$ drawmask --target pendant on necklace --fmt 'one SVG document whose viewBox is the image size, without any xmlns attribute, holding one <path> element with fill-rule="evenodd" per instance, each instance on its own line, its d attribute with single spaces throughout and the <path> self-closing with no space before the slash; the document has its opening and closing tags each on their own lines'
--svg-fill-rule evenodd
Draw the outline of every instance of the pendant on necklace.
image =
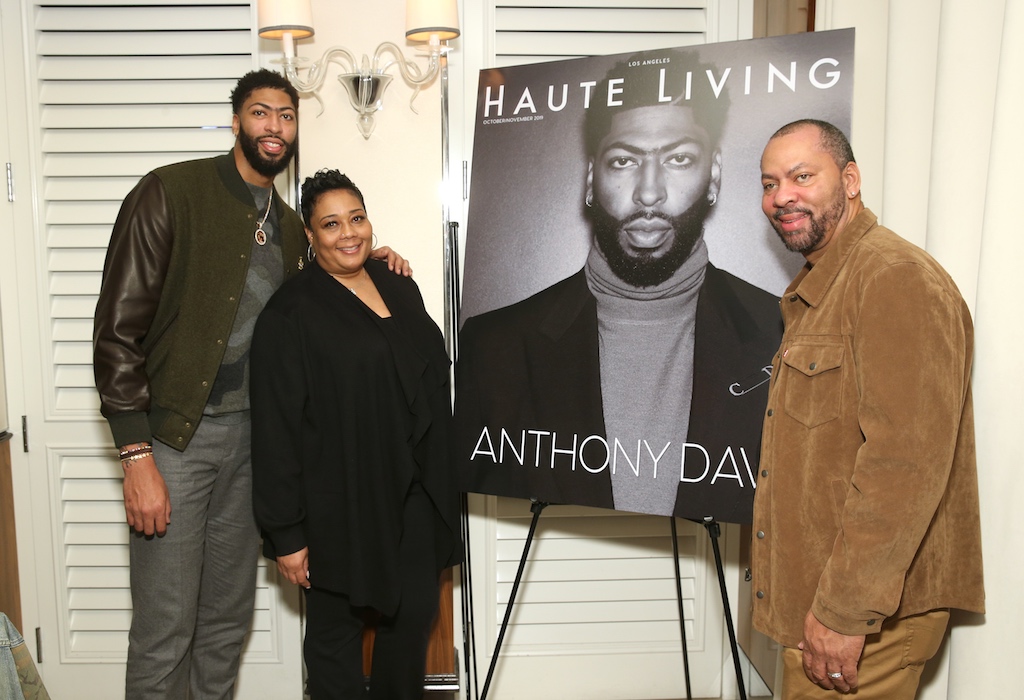
<svg viewBox="0 0 1024 700">
<path fill-rule="evenodd" d="M 262 218 L 257 223 L 257 228 L 254 234 L 255 242 L 260 246 L 264 246 L 267 242 L 268 237 L 262 226 L 267 222 L 273 201 L 273 196 L 272 192 L 267 201 L 267 208 Z"/>
</svg>

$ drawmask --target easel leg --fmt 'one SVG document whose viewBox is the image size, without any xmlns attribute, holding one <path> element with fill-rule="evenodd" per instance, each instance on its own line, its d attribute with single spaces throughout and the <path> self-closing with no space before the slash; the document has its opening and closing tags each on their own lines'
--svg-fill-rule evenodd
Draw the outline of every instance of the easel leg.
<svg viewBox="0 0 1024 700">
<path fill-rule="evenodd" d="M 479 697 L 477 658 L 476 651 L 475 628 L 470 534 L 468 494 L 461 494 L 461 530 L 464 548 L 464 561 L 460 568 L 460 585 L 462 604 L 463 659 L 466 696 L 467 700 L 472 697 L 471 692 L 476 690 L 476 697 Z"/>
<path fill-rule="evenodd" d="M 486 700 L 489 687 L 491 682 L 505 634 L 511 615 L 514 603 L 528 557 L 529 552 L 541 512 L 548 504 L 532 500 L 531 509 L 533 516 L 528 534 L 525 543 L 519 566 L 513 584 L 503 620 L 501 625 L 484 685 L 481 700 Z"/>
<path fill-rule="evenodd" d="M 719 543 L 721 531 L 720 525 L 710 517 L 706 517 L 703 523 L 710 537 L 716 565 L 724 612 L 736 676 L 739 695 L 740 700 L 747 700 L 740 659 L 738 646 L 733 625 Z"/>
<path fill-rule="evenodd" d="M 679 552 L 677 526 L 675 517 L 669 516 L 671 528 L 677 599 L 682 645 L 682 650 L 686 696 L 687 700 L 692 698 L 688 655 L 688 651 L 682 590 L 681 585 L 681 574 L 679 562 Z"/>
</svg>

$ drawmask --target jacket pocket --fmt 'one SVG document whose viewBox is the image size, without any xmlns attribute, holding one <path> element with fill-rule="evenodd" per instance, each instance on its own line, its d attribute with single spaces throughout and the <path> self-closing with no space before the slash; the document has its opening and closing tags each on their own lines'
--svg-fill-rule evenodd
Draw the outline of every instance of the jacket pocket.
<svg viewBox="0 0 1024 700">
<path fill-rule="evenodd" d="M 784 397 L 786 413 L 808 428 L 813 428 L 838 418 L 840 413 L 842 384 L 842 365 L 844 350 L 843 344 L 794 344 L 788 348 L 782 359 L 786 371 Z"/>
<path fill-rule="evenodd" d="M 142 346 L 147 354 L 151 353 L 161 340 L 175 323 L 180 313 L 180 306 L 164 321 L 163 321 L 159 327 L 151 328 L 142 342 Z"/>
</svg>

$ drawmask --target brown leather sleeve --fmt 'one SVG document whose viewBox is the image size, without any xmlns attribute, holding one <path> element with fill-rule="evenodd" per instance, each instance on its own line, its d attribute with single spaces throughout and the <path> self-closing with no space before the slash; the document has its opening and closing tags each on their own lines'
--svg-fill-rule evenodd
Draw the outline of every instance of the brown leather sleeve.
<svg viewBox="0 0 1024 700">
<path fill-rule="evenodd" d="M 119 445 L 152 440 L 147 418 L 151 397 L 143 342 L 148 334 L 159 304 L 171 254 L 173 239 L 172 219 L 163 185 L 158 177 L 150 173 L 143 178 L 124 200 L 114 226 L 105 260 L 101 288 L 95 313 L 94 334 L 94 374 L 101 402 L 101 412 L 110 424 L 115 443 Z"/>
</svg>

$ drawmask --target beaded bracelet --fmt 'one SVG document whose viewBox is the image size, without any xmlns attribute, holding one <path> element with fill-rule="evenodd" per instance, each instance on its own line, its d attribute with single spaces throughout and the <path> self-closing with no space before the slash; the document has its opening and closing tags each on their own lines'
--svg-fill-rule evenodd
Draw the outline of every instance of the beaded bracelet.
<svg viewBox="0 0 1024 700">
<path fill-rule="evenodd" d="M 123 464 L 141 459 L 152 455 L 152 449 L 144 452 L 138 452 L 134 453 L 129 456 L 120 458 Z"/>
<path fill-rule="evenodd" d="M 123 459 L 134 454 L 145 453 L 152 453 L 152 446 L 147 443 L 140 443 L 139 446 L 120 450 L 120 457 Z"/>
</svg>

